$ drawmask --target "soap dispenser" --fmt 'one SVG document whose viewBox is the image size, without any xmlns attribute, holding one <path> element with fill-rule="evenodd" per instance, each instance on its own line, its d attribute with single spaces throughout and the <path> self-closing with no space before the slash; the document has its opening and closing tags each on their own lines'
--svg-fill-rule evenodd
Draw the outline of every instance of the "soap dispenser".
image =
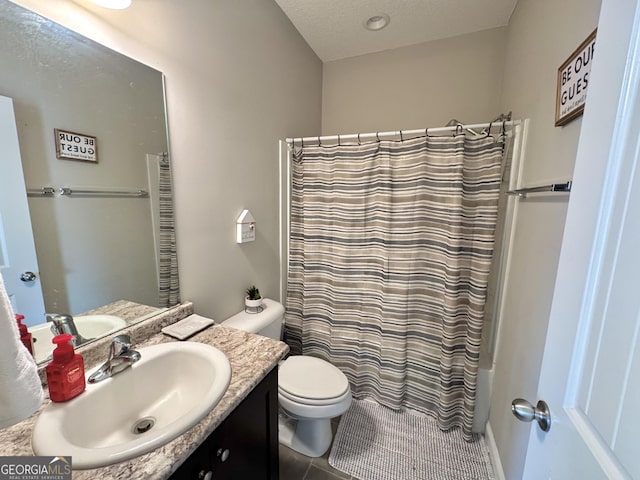
<svg viewBox="0 0 640 480">
<path fill-rule="evenodd" d="M 21 340 L 29 352 L 33 355 L 33 345 L 32 334 L 28 330 L 28 329 L 22 322 L 25 317 L 21 314 L 15 314 L 15 318 L 17 322 Z"/>
<path fill-rule="evenodd" d="M 46 367 L 47 382 L 51 401 L 56 402 L 65 402 L 75 397 L 84 391 L 86 387 L 85 378 L 83 357 L 79 354 L 75 353 L 72 342 L 74 337 L 68 334 L 56 335 L 51 342 L 57 345 L 53 353 L 53 359 Z"/>
</svg>

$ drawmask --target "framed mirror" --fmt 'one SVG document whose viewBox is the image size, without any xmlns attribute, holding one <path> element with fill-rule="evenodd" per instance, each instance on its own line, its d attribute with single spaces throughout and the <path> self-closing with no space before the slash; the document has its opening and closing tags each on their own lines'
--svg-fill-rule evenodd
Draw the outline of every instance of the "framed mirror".
<svg viewBox="0 0 640 480">
<path fill-rule="evenodd" d="M 33 267 L 42 288 L 44 311 L 27 317 L 25 323 L 29 326 L 45 323 L 45 312 L 73 314 L 111 314 L 126 318 L 127 324 L 179 303 L 171 182 L 162 73 L 105 47 L 9 1 L 0 0 L 0 64 L 2 68 L 0 96 L 12 98 L 25 187 L 38 265 Z M 20 311 L 20 302 L 14 297 L 14 308 Z"/>
</svg>

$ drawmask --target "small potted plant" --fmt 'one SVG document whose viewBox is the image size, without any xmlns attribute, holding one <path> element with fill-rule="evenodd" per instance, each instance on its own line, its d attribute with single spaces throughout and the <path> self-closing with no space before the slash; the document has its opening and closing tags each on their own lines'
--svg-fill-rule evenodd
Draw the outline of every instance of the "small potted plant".
<svg viewBox="0 0 640 480">
<path fill-rule="evenodd" d="M 251 287 L 247 288 L 246 292 L 245 303 L 245 307 L 251 311 L 255 312 L 260 311 L 262 303 L 262 298 L 258 288 L 253 285 Z"/>
</svg>

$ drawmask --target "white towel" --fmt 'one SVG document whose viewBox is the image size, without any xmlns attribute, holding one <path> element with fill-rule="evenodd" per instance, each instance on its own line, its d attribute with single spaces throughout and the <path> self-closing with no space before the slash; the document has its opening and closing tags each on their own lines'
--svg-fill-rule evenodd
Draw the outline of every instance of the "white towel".
<svg viewBox="0 0 640 480">
<path fill-rule="evenodd" d="M 41 406 L 43 399 L 43 392 L 35 361 L 21 341 L 14 314 L 1 274 L 0 276 L 0 428 L 4 428 L 19 422 L 33 414 Z"/>
</svg>

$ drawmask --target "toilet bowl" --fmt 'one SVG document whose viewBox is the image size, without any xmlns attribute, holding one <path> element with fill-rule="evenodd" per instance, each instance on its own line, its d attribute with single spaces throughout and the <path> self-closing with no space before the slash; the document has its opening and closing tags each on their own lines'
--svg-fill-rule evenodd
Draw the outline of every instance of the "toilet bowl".
<svg viewBox="0 0 640 480">
<path fill-rule="evenodd" d="M 291 422 L 284 418 L 279 423 L 279 438 L 281 443 L 307 456 L 318 457 L 324 454 L 330 446 L 332 438 L 331 419 L 345 413 L 351 404 L 351 391 L 346 377 L 338 368 L 319 358 L 308 356 L 292 356 L 280 364 L 278 394 L 280 406 L 286 415 L 296 422 Z"/>
<path fill-rule="evenodd" d="M 332 441 L 331 419 L 345 413 L 351 404 L 351 393 L 348 381 L 343 372 L 329 362 L 313 356 L 300 355 L 289 357 L 280 363 L 278 374 L 278 397 L 282 414 L 279 418 L 279 439 L 280 443 L 304 455 L 311 457 L 321 457 L 328 449 Z M 224 321 L 221 325 L 267 336 L 274 339 L 280 340 L 284 310 L 282 305 L 270 299 L 263 299 L 263 312 L 252 314 L 243 311 Z"/>
</svg>

